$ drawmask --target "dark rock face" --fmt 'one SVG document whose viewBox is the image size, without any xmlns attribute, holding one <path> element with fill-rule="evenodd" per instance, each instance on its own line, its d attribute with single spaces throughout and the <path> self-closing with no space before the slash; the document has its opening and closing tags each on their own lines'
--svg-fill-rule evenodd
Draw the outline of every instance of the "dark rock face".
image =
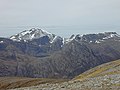
<svg viewBox="0 0 120 90">
<path fill-rule="evenodd" d="M 74 41 L 70 43 L 68 44 L 70 45 L 66 45 L 61 51 L 50 56 L 49 58 L 43 60 L 47 60 L 45 61 L 50 63 L 47 65 L 47 63 L 45 64 L 50 67 L 45 69 L 45 71 L 46 71 L 51 68 L 52 71 L 50 72 L 52 73 L 56 72 L 56 75 L 54 76 L 62 77 L 73 78 L 73 77 L 78 75 L 89 69 L 99 65 L 103 63 L 110 62 L 108 61 L 116 60 L 120 58 L 120 48 L 114 49 L 117 47 L 119 47 L 120 43 L 120 42 L 113 46 L 109 45 L 110 43 L 108 44 L 107 42 L 103 44 L 102 43 L 99 47 L 99 45 L 95 45 L 91 44 L 89 45 L 86 43 L 82 43 L 82 44 L 78 42 Z M 43 72 L 45 73 L 44 70 Z M 47 77 L 49 77 L 48 75 Z"/>
<path fill-rule="evenodd" d="M 59 37 L 60 36 L 55 36 L 54 39 L 50 40 L 51 38 L 47 35 L 42 36 L 42 37 L 30 40 L 25 41 L 23 40 L 19 41 L 15 41 L 10 39 L 2 38 L 0 38 L 0 76 L 16 76 L 35 77 L 42 77 L 67 78 L 72 78 L 89 69 L 104 63 L 115 60 L 120 59 L 120 38 L 118 34 L 114 32 L 108 32 L 110 33 L 90 34 L 84 35 L 82 36 L 78 35 L 74 36 L 76 35 L 71 36 L 70 41 L 68 39 L 68 43 L 64 43 L 63 38 Z"/>
</svg>

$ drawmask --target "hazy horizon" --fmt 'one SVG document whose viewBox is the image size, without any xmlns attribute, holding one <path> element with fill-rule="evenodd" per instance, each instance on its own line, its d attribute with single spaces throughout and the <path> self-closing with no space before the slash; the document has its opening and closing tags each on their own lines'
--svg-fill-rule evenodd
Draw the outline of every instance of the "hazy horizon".
<svg viewBox="0 0 120 90">
<path fill-rule="evenodd" d="M 92 34 L 96 33 L 111 32 L 118 32 L 116 33 L 120 34 L 120 28 L 118 25 L 117 27 L 113 26 L 114 27 L 110 26 L 103 26 L 105 27 L 101 26 L 89 26 L 85 27 L 84 25 L 84 27 L 76 26 L 19 26 L 15 27 L 2 27 L 1 31 L 2 30 L 5 31 L 0 33 L 0 37 L 9 37 L 16 34 L 21 32 L 25 30 L 30 30 L 32 28 L 36 28 L 36 29 L 38 28 L 49 32 L 53 34 L 55 34 L 59 36 L 65 37 L 69 37 L 74 34 L 76 35 L 79 34 Z"/>
<path fill-rule="evenodd" d="M 120 34 L 120 0 L 0 0 L 0 37 L 8 37 L 14 34 L 18 33 L 27 29 L 27 30 L 31 28 L 40 28 L 52 33 L 65 37 L 69 37 L 72 34 L 79 34 L 94 33 L 103 32 L 114 31 Z"/>
</svg>

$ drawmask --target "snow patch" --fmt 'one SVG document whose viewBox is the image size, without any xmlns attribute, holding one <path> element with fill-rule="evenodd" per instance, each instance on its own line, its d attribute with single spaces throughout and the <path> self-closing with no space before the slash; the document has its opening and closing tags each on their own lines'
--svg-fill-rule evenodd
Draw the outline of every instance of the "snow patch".
<svg viewBox="0 0 120 90">
<path fill-rule="evenodd" d="M 74 40 L 76 36 L 75 35 L 71 38 L 68 38 L 63 42 L 68 43 Z"/>
<path fill-rule="evenodd" d="M 111 34 L 103 38 L 103 40 L 112 38 L 116 37 L 120 37 L 120 35 L 116 34 Z"/>
<path fill-rule="evenodd" d="M 58 36 L 55 36 L 53 40 L 49 42 L 52 43 L 56 40 Z"/>
<path fill-rule="evenodd" d="M 4 43 L 4 41 L 0 41 L 0 43 Z"/>
<path fill-rule="evenodd" d="M 64 37 L 62 41 L 63 45 L 65 44 L 65 39 Z"/>
<path fill-rule="evenodd" d="M 90 41 L 91 44 L 93 41 Z"/>
<path fill-rule="evenodd" d="M 96 40 L 95 43 L 101 43 L 101 42 Z"/>
</svg>

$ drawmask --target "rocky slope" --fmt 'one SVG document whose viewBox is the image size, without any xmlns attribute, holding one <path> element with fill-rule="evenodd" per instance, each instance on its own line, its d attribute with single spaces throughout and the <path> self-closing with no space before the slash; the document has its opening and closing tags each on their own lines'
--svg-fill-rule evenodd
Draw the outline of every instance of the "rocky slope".
<svg viewBox="0 0 120 90">
<path fill-rule="evenodd" d="M 81 74 L 72 80 L 67 82 L 62 83 L 50 84 L 49 83 L 43 84 L 36 86 L 23 88 L 13 89 L 16 90 L 120 90 L 120 60 L 116 60 L 118 61 L 112 61 L 112 62 L 101 65 L 87 71 Z"/>
<path fill-rule="evenodd" d="M 55 79 L 41 78 L 34 78 L 20 77 L 0 77 L 0 90 L 5 90 L 18 88 L 23 87 L 37 86 L 37 85 L 49 83 L 50 84 L 61 83 L 69 80 L 63 79 Z"/>
</svg>

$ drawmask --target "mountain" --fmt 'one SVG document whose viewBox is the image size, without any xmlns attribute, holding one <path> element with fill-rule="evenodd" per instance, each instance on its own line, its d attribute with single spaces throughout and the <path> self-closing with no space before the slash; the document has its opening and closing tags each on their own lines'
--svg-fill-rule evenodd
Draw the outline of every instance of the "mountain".
<svg viewBox="0 0 120 90">
<path fill-rule="evenodd" d="M 40 84 L 36 86 L 27 87 L 23 88 L 13 89 L 16 90 L 120 90 L 120 60 L 115 60 L 117 61 L 114 61 L 100 65 L 85 72 L 79 75 L 73 79 L 69 81 L 65 81 L 61 83 L 50 83 Z"/>
<path fill-rule="evenodd" d="M 29 41 L 30 41 L 34 39 L 38 39 L 42 37 L 47 36 L 48 37 L 50 42 L 55 42 L 52 40 L 55 40 L 57 36 L 46 31 L 39 29 L 31 28 L 33 29 L 27 30 L 26 30 L 18 34 L 11 36 L 10 39 L 12 39 L 14 41 L 26 41 L 24 42 Z"/>
<path fill-rule="evenodd" d="M 30 55 L 40 57 L 44 57 L 54 52 L 55 51 L 57 51 L 61 49 L 64 44 L 64 38 L 61 37 L 54 34 L 52 34 L 46 31 L 39 29 L 38 29 L 32 28 L 34 29 L 26 30 L 18 34 L 14 35 L 13 35 L 9 38 L 16 43 L 16 46 L 25 53 Z"/>
<path fill-rule="evenodd" d="M 109 62 L 115 60 L 120 59 L 120 36 L 115 32 L 107 32 L 103 33 L 93 34 L 80 35 L 80 34 L 76 35 L 72 35 L 70 38 L 66 39 L 56 35 L 49 33 L 46 31 L 39 29 L 30 29 L 32 30 L 27 30 L 15 35 L 13 35 L 9 38 L 0 38 L 0 76 L 14 76 L 31 77 L 52 78 L 73 78 L 78 75 L 88 70 L 101 64 Z"/>
<path fill-rule="evenodd" d="M 75 40 L 79 40 L 77 41 L 82 42 L 85 41 L 83 42 L 94 43 L 101 43 L 109 39 L 113 39 L 118 40 L 120 39 L 120 35 L 115 32 L 107 32 L 103 33 L 93 34 L 79 35 L 80 34 L 76 35 Z"/>
</svg>

